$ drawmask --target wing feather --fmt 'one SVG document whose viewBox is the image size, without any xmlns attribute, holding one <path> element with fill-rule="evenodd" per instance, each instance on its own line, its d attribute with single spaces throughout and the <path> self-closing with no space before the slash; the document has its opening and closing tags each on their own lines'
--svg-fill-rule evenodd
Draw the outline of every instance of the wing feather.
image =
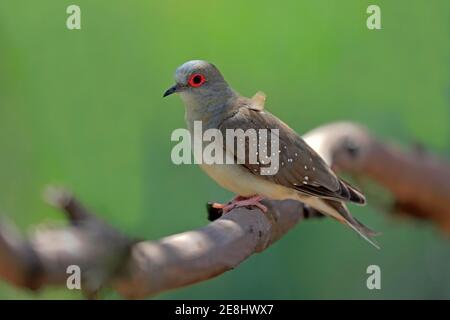
<svg viewBox="0 0 450 320">
<path fill-rule="evenodd" d="M 219 125 L 219 128 L 225 136 L 227 129 L 241 129 L 245 131 L 249 129 L 254 129 L 259 137 L 259 129 L 268 129 L 267 149 L 271 152 L 279 152 L 279 168 L 277 173 L 273 175 L 259 175 L 263 178 L 284 186 L 295 189 L 305 194 L 333 200 L 349 201 L 361 204 L 365 204 L 365 198 L 360 192 L 338 177 L 334 173 L 320 156 L 293 130 L 287 125 L 277 118 L 265 110 L 255 110 L 244 105 L 240 108 L 231 116 L 227 118 Z M 268 167 L 268 165 L 261 162 L 253 163 L 249 161 L 250 158 L 248 152 L 252 149 L 248 147 L 250 142 L 246 139 L 244 146 L 246 155 L 243 165 L 247 170 L 253 174 L 260 174 L 261 167 Z M 278 129 L 279 146 L 279 150 L 271 150 L 270 139 L 270 134 L 275 134 L 275 132 L 270 132 L 271 129 Z M 232 152 L 236 153 L 236 150 L 224 150 L 227 152 Z"/>
</svg>

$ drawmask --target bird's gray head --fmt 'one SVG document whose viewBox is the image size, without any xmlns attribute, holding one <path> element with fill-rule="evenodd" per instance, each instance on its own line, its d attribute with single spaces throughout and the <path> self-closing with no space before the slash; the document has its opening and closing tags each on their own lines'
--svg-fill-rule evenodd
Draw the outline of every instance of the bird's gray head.
<svg viewBox="0 0 450 320">
<path fill-rule="evenodd" d="M 220 72 L 213 64 L 200 60 L 193 60 L 185 63 L 176 69 L 175 76 L 176 84 L 170 88 L 164 93 L 163 98 L 174 93 L 179 93 L 185 104 L 189 108 L 201 108 L 218 106 L 219 104 L 223 104 L 235 95 L 234 91 L 232 90 L 224 79 Z"/>
</svg>

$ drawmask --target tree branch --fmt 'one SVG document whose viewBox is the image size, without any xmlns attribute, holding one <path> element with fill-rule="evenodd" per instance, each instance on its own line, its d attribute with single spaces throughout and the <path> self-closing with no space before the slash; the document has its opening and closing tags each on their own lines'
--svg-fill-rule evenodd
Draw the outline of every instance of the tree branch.
<svg viewBox="0 0 450 320">
<path fill-rule="evenodd" d="M 394 201 L 392 205 L 393 211 L 402 213 L 406 215 L 429 220 L 435 223 L 446 233 L 450 232 L 450 166 L 442 160 L 424 150 L 419 149 L 406 151 L 400 147 L 393 144 L 386 144 L 371 136 L 365 128 L 351 123 L 344 122 L 327 125 L 313 130 L 304 137 L 308 142 L 315 146 L 316 150 L 338 171 L 343 172 L 374 181 L 389 191 Z"/>
<path fill-rule="evenodd" d="M 11 223 L 4 220 L 0 222 L 0 277 L 17 286 L 34 290 L 49 285 L 65 285 L 68 275 L 66 271 L 69 265 L 78 265 L 82 272 L 82 288 L 90 298 L 103 286 L 111 286 L 126 298 L 141 298 L 209 279 L 235 267 L 252 254 L 262 251 L 280 238 L 297 223 L 306 217 L 322 215 L 295 201 L 265 201 L 270 210 L 266 215 L 257 209 L 237 208 L 200 229 L 170 236 L 157 241 L 134 241 L 123 235 L 85 209 L 71 194 L 57 189 L 50 189 L 46 194 L 47 200 L 65 212 L 70 222 L 66 227 L 41 229 L 27 239 L 23 239 L 15 230 Z M 364 128 L 350 123 L 335 123 L 316 129 L 304 136 L 307 142 L 338 170 L 374 180 L 391 192 L 395 201 L 394 207 L 414 216 L 431 219 L 448 232 L 450 223 L 450 168 L 441 161 L 426 153 L 405 152 L 396 147 L 382 143 L 368 134 Z"/>
</svg>

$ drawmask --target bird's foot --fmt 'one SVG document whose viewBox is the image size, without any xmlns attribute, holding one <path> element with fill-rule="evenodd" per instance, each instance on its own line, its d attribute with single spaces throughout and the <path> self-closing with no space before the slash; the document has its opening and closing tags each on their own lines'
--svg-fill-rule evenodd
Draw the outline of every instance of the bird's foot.
<svg viewBox="0 0 450 320">
<path fill-rule="evenodd" d="M 218 209 L 222 209 L 223 214 L 224 214 L 230 211 L 235 208 L 239 207 L 243 207 L 254 206 L 258 208 L 265 213 L 268 211 L 267 207 L 260 203 L 260 201 L 264 199 L 263 198 L 262 196 L 257 195 L 248 198 L 240 196 L 237 196 L 232 199 L 229 203 L 225 204 L 214 203 L 211 207 Z"/>
<path fill-rule="evenodd" d="M 231 204 L 241 200 L 247 199 L 247 198 L 237 195 L 234 198 L 227 203 L 218 203 L 216 202 L 212 203 L 212 207 L 216 209 L 220 209 L 223 210 L 227 205 L 231 205 Z"/>
</svg>

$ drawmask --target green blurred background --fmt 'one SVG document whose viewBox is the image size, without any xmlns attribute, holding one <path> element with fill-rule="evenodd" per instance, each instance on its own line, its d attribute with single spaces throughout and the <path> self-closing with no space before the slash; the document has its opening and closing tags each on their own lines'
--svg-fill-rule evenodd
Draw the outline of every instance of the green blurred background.
<svg viewBox="0 0 450 320">
<path fill-rule="evenodd" d="M 102 217 L 127 234 L 152 239 L 206 225 L 205 202 L 209 200 L 226 201 L 233 195 L 219 187 L 195 166 L 175 166 L 170 159 L 172 129 L 184 127 L 184 109 L 178 97 L 162 99 L 162 93 L 172 83 L 175 68 L 189 59 L 206 59 L 216 64 L 236 90 L 249 97 L 261 89 L 268 95 L 267 107 L 301 133 L 330 121 L 353 120 L 368 126 L 378 136 L 407 145 L 422 143 L 433 152 L 445 157 L 450 157 L 450 4 L 449 0 L 343 1 L 308 0 L 296 1 L 115 1 L 0 0 L 0 212 L 15 221 L 24 232 L 37 223 L 63 220 L 60 213 L 42 203 L 41 192 L 47 183 L 65 184 Z M 433 226 L 408 220 L 395 219 L 372 207 L 352 207 L 352 211 L 363 221 L 384 235 L 378 239 L 383 249 L 378 252 L 347 229 L 331 220 L 309 221 L 301 224 L 265 252 L 251 257 L 236 269 L 210 281 L 162 294 L 156 298 L 262 298 L 273 299 L 358 298 L 450 298 L 450 243 Z M 81 294 L 63 289 L 46 289 L 35 295 L 0 282 L 0 298 L 81 298 Z M 377 3 L 382 9 L 382 30 L 372 32 L 366 28 L 366 7 Z M 366 267 L 371 264 L 380 265 L 382 273 L 382 290 L 369 291 L 366 287 Z M 82 30 L 66 29 L 66 7 L 71 4 L 80 5 L 82 14 Z M 106 291 L 105 298 L 117 298 L 116 294 Z"/>
</svg>

